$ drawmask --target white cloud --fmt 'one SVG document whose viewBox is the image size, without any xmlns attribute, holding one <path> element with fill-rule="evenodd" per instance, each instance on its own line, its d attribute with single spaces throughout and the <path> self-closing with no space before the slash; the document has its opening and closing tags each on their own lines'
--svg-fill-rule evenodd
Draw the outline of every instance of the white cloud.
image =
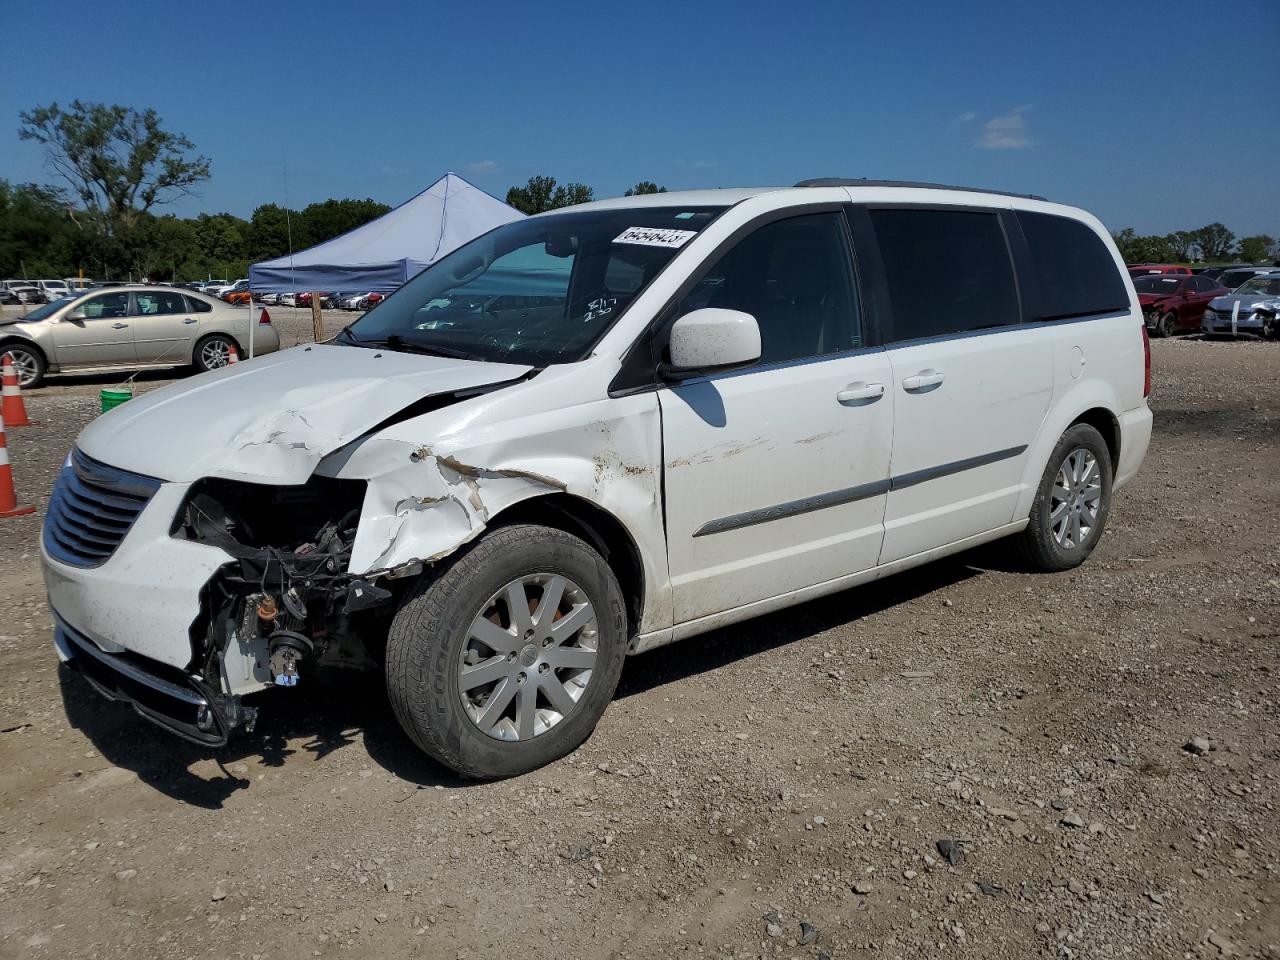
<svg viewBox="0 0 1280 960">
<path fill-rule="evenodd" d="M 970 111 L 966 111 L 955 116 L 951 121 L 952 125 L 963 125 L 971 123 L 976 119 L 976 113 Z"/>
<path fill-rule="evenodd" d="M 1020 149 L 1034 146 L 1036 142 L 1032 139 L 1026 120 L 1026 114 L 1031 109 L 1029 105 L 1014 107 L 1008 114 L 992 117 L 983 124 L 982 133 L 976 144 L 980 149 Z"/>
<path fill-rule="evenodd" d="M 470 175 L 477 176 L 496 173 L 500 172 L 502 168 L 498 162 L 493 160 L 483 160 L 470 163 L 465 167 L 465 171 Z"/>
<path fill-rule="evenodd" d="M 706 169 L 716 167 L 716 161 L 712 160 L 694 160 L 691 164 L 692 167 L 698 169 Z"/>
</svg>

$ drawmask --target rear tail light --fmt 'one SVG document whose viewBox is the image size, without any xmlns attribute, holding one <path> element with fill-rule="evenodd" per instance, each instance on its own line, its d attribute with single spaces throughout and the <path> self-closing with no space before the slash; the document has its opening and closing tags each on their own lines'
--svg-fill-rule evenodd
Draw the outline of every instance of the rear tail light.
<svg viewBox="0 0 1280 960">
<path fill-rule="evenodd" d="M 1145 324 L 1142 325 L 1142 335 L 1144 359 L 1144 383 L 1143 394 L 1144 398 L 1149 397 L 1151 390 L 1151 354 L 1149 336 Z"/>
<path fill-rule="evenodd" d="M 259 325 L 271 325 L 271 320 L 268 311 L 264 308 L 261 312 L 259 321 Z"/>
</svg>

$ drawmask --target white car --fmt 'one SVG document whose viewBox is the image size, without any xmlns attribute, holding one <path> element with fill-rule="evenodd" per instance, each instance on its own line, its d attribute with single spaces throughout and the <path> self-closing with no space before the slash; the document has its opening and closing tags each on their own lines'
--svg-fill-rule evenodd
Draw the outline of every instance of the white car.
<svg viewBox="0 0 1280 960">
<path fill-rule="evenodd" d="M 368 293 L 352 293 L 343 295 L 340 297 L 340 306 L 345 310 L 362 310 L 367 309 Z"/>
<path fill-rule="evenodd" d="M 881 578 L 1001 537 L 1034 569 L 1063 570 L 1080 565 L 1100 541 L 1116 491 L 1137 472 L 1150 442 L 1149 355 L 1140 304 L 1109 234 L 1092 215 L 1037 198 L 923 185 L 827 180 L 787 188 L 666 193 L 590 203 L 502 225 L 434 263 L 329 344 L 304 346 L 147 393 L 95 420 L 80 436 L 54 489 L 41 548 L 59 655 L 144 716 L 191 740 L 215 746 L 258 718 L 242 696 L 275 686 L 276 708 L 344 645 L 362 646 L 384 665 L 390 700 L 410 739 L 441 762 L 471 777 L 513 776 L 565 755 L 587 738 L 612 696 L 626 656 Z"/>
<path fill-rule="evenodd" d="M 51 303 L 55 301 L 66 297 L 71 296 L 72 292 L 64 280 L 38 280 L 33 283 L 38 287 L 44 295 L 47 301 Z"/>
</svg>

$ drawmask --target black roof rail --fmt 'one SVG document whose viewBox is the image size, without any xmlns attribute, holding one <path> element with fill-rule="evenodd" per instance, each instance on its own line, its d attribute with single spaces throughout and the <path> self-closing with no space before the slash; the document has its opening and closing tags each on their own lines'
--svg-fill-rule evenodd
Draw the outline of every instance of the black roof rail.
<svg viewBox="0 0 1280 960">
<path fill-rule="evenodd" d="M 861 178 L 851 178 L 829 177 L 802 180 L 794 185 L 798 187 L 889 187 L 912 188 L 959 191 L 1046 201 L 1043 196 L 988 189 L 949 185 L 927 182 L 876 180 Z"/>
</svg>

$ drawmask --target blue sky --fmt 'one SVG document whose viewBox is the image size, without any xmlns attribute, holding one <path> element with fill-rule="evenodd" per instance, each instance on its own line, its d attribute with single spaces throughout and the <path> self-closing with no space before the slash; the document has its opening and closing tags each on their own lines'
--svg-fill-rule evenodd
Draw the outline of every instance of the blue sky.
<svg viewBox="0 0 1280 960">
<path fill-rule="evenodd" d="M 616 195 L 638 179 L 653 179 L 672 189 L 781 183 L 828 175 L 929 180 L 1037 193 L 1089 208 L 1111 227 L 1161 233 L 1220 219 L 1239 235 L 1280 232 L 1280 0 L 1036 3 L 809 2 L 485 3 L 225 2 L 208 7 L 180 3 L 5 0 L 6 22 L 24 37 L 0 55 L 0 176 L 17 181 L 50 179 L 37 146 L 16 139 L 19 110 L 72 98 L 155 107 L 171 129 L 186 133 L 212 161 L 213 177 L 200 193 L 169 208 L 180 214 L 226 210 L 246 217 L 258 203 L 286 200 L 295 208 L 328 197 L 367 197 L 398 204 L 450 169 L 497 195 L 536 173 L 591 184 L 599 196 Z"/>
</svg>

